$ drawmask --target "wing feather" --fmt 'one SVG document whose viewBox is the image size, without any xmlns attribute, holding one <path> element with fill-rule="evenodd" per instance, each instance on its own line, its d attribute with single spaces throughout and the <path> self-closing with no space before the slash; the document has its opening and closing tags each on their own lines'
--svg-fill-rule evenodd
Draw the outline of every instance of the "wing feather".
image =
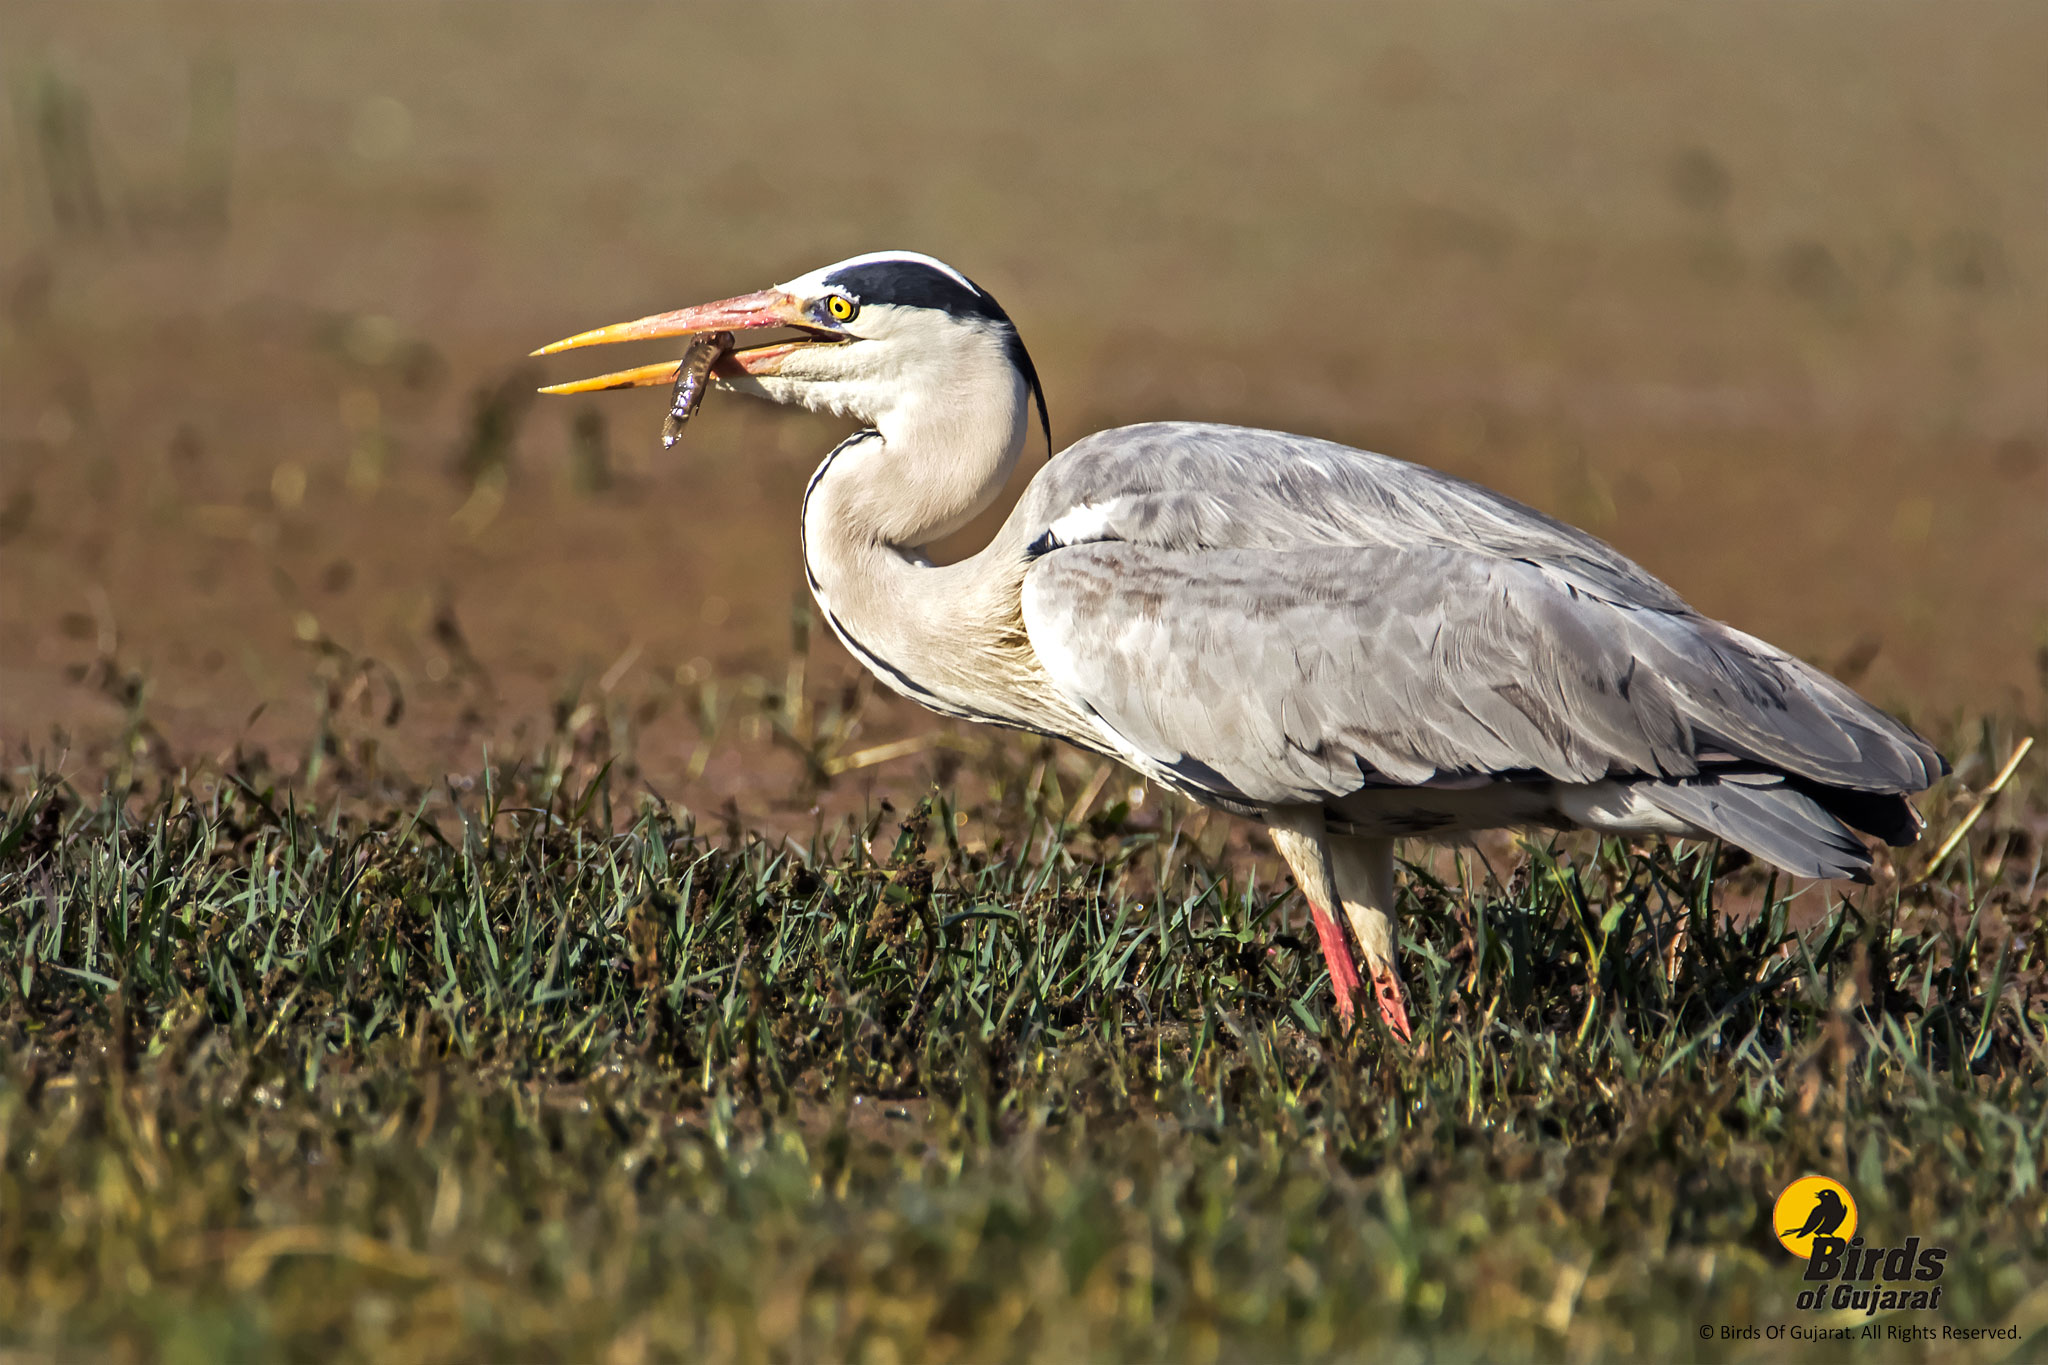
<svg viewBox="0 0 2048 1365">
<path fill-rule="evenodd" d="M 1102 433 L 1072 447 L 1037 480 L 1018 513 L 1034 559 L 1024 581 L 1024 618 L 1033 648 L 1057 686 L 1142 768 L 1234 804 L 1315 800 L 1373 785 L 1455 784 L 1486 777 L 1539 775 L 1579 783 L 1616 775 L 1687 779 L 1716 764 L 1760 765 L 1852 791 L 1918 791 L 1944 769 L 1934 749 L 1837 683 L 1777 649 L 1693 612 L 1665 586 L 1601 542 L 1489 491 L 1416 466 L 1321 441 L 1243 429 L 1165 424 Z"/>
</svg>

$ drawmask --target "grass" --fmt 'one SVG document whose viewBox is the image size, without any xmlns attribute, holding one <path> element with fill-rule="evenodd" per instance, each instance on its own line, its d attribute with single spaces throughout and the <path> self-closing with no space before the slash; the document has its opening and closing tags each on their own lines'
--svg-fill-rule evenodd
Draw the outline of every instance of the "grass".
<svg viewBox="0 0 2048 1365">
<path fill-rule="evenodd" d="M 1182 809 L 1144 830 L 1120 807 L 1081 823 L 1015 779 L 971 814 L 943 794 L 800 846 L 717 830 L 651 798 L 618 810 L 609 773 L 538 763 L 487 768 L 471 788 L 302 799 L 252 765 L 86 798 L 54 779 L 17 775 L 0 834 L 0 1347 L 131 1359 L 1000 1360 L 1075 1359 L 1736 1359 L 1838 1348 L 1697 1338 L 1698 1325 L 1798 1323 L 1799 1268 L 1768 1235 L 1776 1191 L 1809 1169 L 1848 1180 L 1870 1235 L 1953 1247 L 1938 1322 L 2034 1328 L 2034 1340 L 1973 1347 L 2037 1359 L 2047 1336 L 2048 1054 L 2036 809 L 1983 819 L 1936 879 L 1821 904 L 1705 848 L 1531 843 L 1502 881 L 1467 857 L 1415 866 L 1405 883 L 1406 963 L 1423 1049 L 1335 1026 L 1297 900 L 1189 853 Z M 1842 1345 L 1855 1358 L 1957 1358 L 1953 1342 Z M 1933 803 L 1951 822 L 1970 797 L 1958 788 Z"/>
</svg>

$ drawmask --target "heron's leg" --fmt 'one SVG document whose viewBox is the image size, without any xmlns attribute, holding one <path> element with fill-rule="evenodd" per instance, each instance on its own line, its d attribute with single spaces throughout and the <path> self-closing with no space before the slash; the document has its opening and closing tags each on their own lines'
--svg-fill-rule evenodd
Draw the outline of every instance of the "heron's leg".
<svg viewBox="0 0 2048 1365">
<path fill-rule="evenodd" d="M 1329 972 L 1339 1018 L 1348 1025 L 1356 1012 L 1353 999 L 1360 980 L 1343 931 L 1332 912 L 1339 903 L 1329 857 L 1324 818 L 1319 807 L 1287 807 L 1268 813 L 1268 827 L 1275 847 L 1287 863 L 1308 904 Z"/>
<path fill-rule="evenodd" d="M 1361 945 L 1382 1019 L 1396 1035 L 1407 1041 L 1412 1035 L 1399 973 L 1397 937 L 1394 924 L 1395 900 L 1393 840 L 1386 838 L 1334 836 L 1327 840 L 1336 890 L 1345 913 Z"/>
</svg>

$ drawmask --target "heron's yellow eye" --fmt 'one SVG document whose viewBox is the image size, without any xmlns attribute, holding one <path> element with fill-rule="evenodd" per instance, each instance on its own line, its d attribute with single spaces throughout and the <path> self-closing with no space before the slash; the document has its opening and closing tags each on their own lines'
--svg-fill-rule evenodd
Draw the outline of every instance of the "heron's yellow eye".
<svg viewBox="0 0 2048 1365">
<path fill-rule="evenodd" d="M 827 300 L 827 310 L 833 319 L 842 322 L 850 321 L 858 311 L 857 305 L 844 296 L 832 295 Z"/>
</svg>

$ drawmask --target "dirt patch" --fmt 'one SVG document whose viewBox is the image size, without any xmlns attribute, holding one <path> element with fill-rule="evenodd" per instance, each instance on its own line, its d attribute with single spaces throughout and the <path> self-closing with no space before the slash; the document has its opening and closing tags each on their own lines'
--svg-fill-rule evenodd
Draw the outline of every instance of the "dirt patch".
<svg viewBox="0 0 2048 1365">
<path fill-rule="evenodd" d="M 1348 14 L 1207 9 L 1165 26 L 1142 12 L 888 16 L 782 6 L 763 11 L 16 5 L 1 225 L 0 740 L 90 774 L 135 736 L 175 764 L 261 746 L 281 765 L 391 763 L 415 776 L 476 769 L 482 749 L 598 735 L 669 797 L 788 824 L 810 818 L 806 766 L 951 729 L 869 689 L 837 646 L 804 631 L 795 511 L 809 468 L 840 432 L 827 422 L 714 398 L 671 458 L 659 453 L 662 394 L 531 402 L 533 345 L 593 324 L 753 288 L 855 251 L 902 244 L 952 258 L 1005 299 L 1044 373 L 1060 445 L 1104 425 L 1168 417 L 1237 421 L 1328 435 L 1474 476 L 1610 538 L 1706 610 L 1849 675 L 1876 700 L 1919 716 L 2039 706 L 2038 652 L 2048 634 L 2048 408 L 2039 379 L 2048 356 L 2038 15 L 1803 7 L 1758 26 L 1750 16 Z M 834 802 L 917 788 L 961 755 L 943 744 L 840 770 Z M 773 51 L 777 88 L 760 89 L 758 54 Z"/>
</svg>

